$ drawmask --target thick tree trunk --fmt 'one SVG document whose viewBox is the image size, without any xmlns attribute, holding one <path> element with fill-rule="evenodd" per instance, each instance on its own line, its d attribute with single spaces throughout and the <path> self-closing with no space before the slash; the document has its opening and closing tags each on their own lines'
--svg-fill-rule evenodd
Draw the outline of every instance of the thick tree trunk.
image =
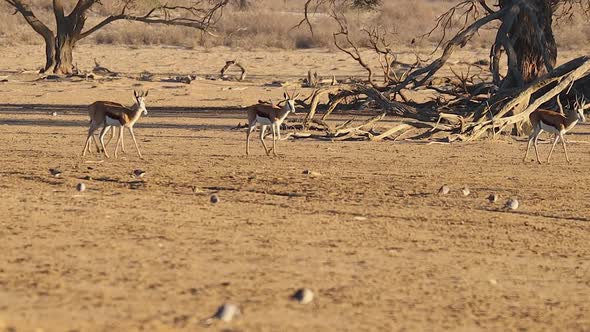
<svg viewBox="0 0 590 332">
<path fill-rule="evenodd" d="M 236 0 L 237 6 L 239 10 L 247 10 L 251 5 L 251 0 Z"/>
<path fill-rule="evenodd" d="M 76 42 L 76 38 L 69 35 L 58 32 L 58 35 L 56 39 L 54 61 L 55 65 L 52 71 L 57 74 L 72 74 L 74 69 L 73 56 L 73 50 Z"/>
<path fill-rule="evenodd" d="M 531 0 L 527 1 L 507 0 L 499 0 L 499 4 L 502 9 L 509 8 L 509 12 L 502 21 L 492 53 L 494 57 L 494 81 L 499 84 L 501 89 L 519 88 L 530 82 L 534 81 L 552 70 L 556 62 L 557 54 L 557 48 L 552 29 L 552 17 L 553 13 L 552 0 Z M 506 51 L 508 59 L 508 72 L 503 81 L 499 83 L 498 63 L 500 46 Z M 522 136 L 525 132 L 524 122 L 518 122 L 513 129 L 513 134 Z M 512 112 L 516 114 L 523 110 L 515 108 Z"/>
<path fill-rule="evenodd" d="M 47 72 L 52 71 L 55 65 L 55 39 L 52 33 L 49 37 L 44 37 L 45 43 L 45 51 L 46 63 L 42 72 Z"/>
<path fill-rule="evenodd" d="M 42 72 L 45 73 L 66 74 L 65 75 L 73 73 L 74 69 L 73 60 L 73 51 L 75 44 L 75 39 L 66 36 L 62 38 L 56 37 L 58 38 L 45 39 L 46 49 L 46 63 Z"/>
<path fill-rule="evenodd" d="M 63 5 L 61 0 L 53 0 L 53 6 L 57 29 L 57 33 L 55 42 L 54 63 L 53 72 L 57 74 L 71 74 L 74 69 L 72 53 L 76 42 L 78 40 L 85 21 L 84 12 L 77 10 L 80 3 L 79 3 L 69 16 L 65 16 Z"/>
<path fill-rule="evenodd" d="M 509 88 L 519 86 L 519 81 L 526 84 L 546 74 L 548 68 L 553 68 L 556 62 L 557 56 L 557 47 L 552 29 L 552 20 L 553 10 L 551 0 L 529 0 L 526 4 L 521 6 L 521 10 L 515 20 L 508 32 L 508 36 L 513 46 L 516 57 L 517 67 L 523 80 L 518 79 L 513 72 L 509 72 L 502 84 L 502 88 Z M 513 5 L 513 0 L 500 0 L 499 3 L 501 8 Z"/>
</svg>

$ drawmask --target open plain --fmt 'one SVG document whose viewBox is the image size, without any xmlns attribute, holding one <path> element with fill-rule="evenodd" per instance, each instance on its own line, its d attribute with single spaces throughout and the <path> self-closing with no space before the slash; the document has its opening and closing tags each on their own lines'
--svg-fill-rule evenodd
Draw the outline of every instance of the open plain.
<svg viewBox="0 0 590 332">
<path fill-rule="evenodd" d="M 232 129 L 247 118 L 239 108 L 260 99 L 279 98 L 283 90 L 265 83 L 304 77 L 309 68 L 343 77 L 363 74 L 344 54 L 321 51 L 250 51 L 239 54 L 249 65 L 250 78 L 244 83 L 198 80 L 191 84 L 137 81 L 135 77 L 145 70 L 163 77 L 182 74 L 214 75 L 227 59 L 237 56 L 230 49 L 193 50 L 84 45 L 76 54 L 79 67 L 90 69 L 95 58 L 124 77 L 111 81 L 35 81 L 36 75 L 21 73 L 38 67 L 40 51 L 30 46 L 1 49 L 3 74 L 9 77 L 0 87 L 0 331 L 192 331 L 201 330 L 244 331 L 412 331 L 427 330 L 492 331 L 590 330 L 590 138 L 590 124 L 580 124 L 568 136 L 571 164 L 567 164 L 559 146 L 550 164 L 522 163 L 526 141 L 507 137 L 470 143 L 436 144 L 415 141 L 383 142 L 336 142 L 301 139 L 279 141 L 279 158 L 266 157 L 258 140 L 252 139 L 251 156 L 245 157 L 245 131 Z M 145 159 L 139 160 L 127 135 L 127 152 L 118 159 L 104 160 L 95 154 L 80 158 L 89 119 L 83 107 L 101 98 L 130 104 L 133 89 L 151 89 L 147 104 L 149 115 L 138 122 L 135 130 Z M 243 314 L 233 322 L 205 322 L 223 302 L 239 304 Z M 301 305 L 288 298 L 299 287 L 310 287 L 317 295 L 311 304 Z M 486 49 L 460 55 L 470 61 L 488 57 Z M 519 199 L 520 208 L 510 212 L 502 207 L 510 196 Z M 436 193 L 444 183 L 451 187 L 451 194 L 440 196 Z M 549 144 L 540 144 L 542 159 L 547 157 Z M 500 200 L 491 204 L 486 197 L 495 192 Z M 61 169 L 61 177 L 51 176 L 49 169 Z M 86 183 L 85 192 L 76 191 L 77 183 Z M 221 199 L 216 205 L 209 201 L 213 193 Z M 143 177 L 133 176 L 134 169 L 146 171 Z M 460 192 L 464 186 L 471 188 L 469 197 Z M 344 121 L 345 117 L 337 114 L 332 121 Z"/>
</svg>

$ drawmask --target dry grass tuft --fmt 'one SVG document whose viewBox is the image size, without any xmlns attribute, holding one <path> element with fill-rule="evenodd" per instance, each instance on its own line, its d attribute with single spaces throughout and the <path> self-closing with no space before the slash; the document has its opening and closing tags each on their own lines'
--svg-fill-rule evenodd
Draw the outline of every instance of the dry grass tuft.
<svg viewBox="0 0 590 332">
<path fill-rule="evenodd" d="M 168 45 L 192 48 L 199 46 L 206 47 L 223 46 L 245 49 L 274 48 L 287 49 L 333 48 L 333 39 L 332 34 L 336 29 L 334 22 L 326 15 L 317 15 L 314 19 L 317 26 L 313 37 L 305 26 L 293 29 L 302 17 L 303 0 L 280 1 L 274 0 L 257 0 L 254 6 L 242 11 L 232 9 L 226 10 L 223 17 L 216 28 L 216 37 L 212 37 L 188 28 L 155 25 L 151 26 L 134 22 L 117 22 L 106 27 L 84 41 L 99 44 L 156 45 Z M 407 46 L 412 39 L 425 33 L 433 27 L 435 17 L 457 2 L 453 0 L 418 0 L 414 1 L 398 0 L 384 1 L 381 10 L 372 12 L 357 11 L 349 13 L 348 17 L 352 32 L 376 24 L 386 27 L 393 32 L 397 44 Z M 6 45 L 27 44 L 41 44 L 42 40 L 32 29 L 28 28 L 21 17 L 12 13 L 5 3 L 0 3 L 0 44 Z M 577 17 L 570 21 L 559 22 L 556 26 L 556 35 L 559 47 L 567 49 L 583 47 L 590 36 L 590 28 L 582 17 Z M 32 6 L 40 19 L 52 26 L 51 2 L 47 0 L 33 0 Z M 108 11 L 116 6 L 116 0 L 105 0 L 102 7 L 97 8 L 87 22 L 88 26 L 99 21 Z M 481 32 L 472 45 L 479 48 L 488 48 L 496 32 L 492 28 Z M 417 39 L 419 47 L 431 47 L 441 36 L 440 32 L 435 32 L 432 36 L 422 39 Z M 361 45 L 367 45 L 366 37 L 359 33 L 353 35 Z"/>
</svg>

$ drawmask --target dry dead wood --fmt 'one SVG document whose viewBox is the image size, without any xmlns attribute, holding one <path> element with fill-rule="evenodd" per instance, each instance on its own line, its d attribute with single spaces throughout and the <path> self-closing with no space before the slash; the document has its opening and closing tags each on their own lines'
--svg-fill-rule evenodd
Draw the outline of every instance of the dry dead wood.
<svg viewBox="0 0 590 332">
<path fill-rule="evenodd" d="M 321 89 L 317 89 L 313 91 L 309 99 L 311 99 L 309 107 L 309 111 L 304 120 L 304 128 L 308 128 L 309 125 L 314 118 L 317 111 L 317 108 L 322 98 L 329 94 L 337 93 L 340 94 L 344 92 L 349 92 L 351 91 L 349 87 L 341 86 L 343 87 L 333 87 Z"/>
<path fill-rule="evenodd" d="M 303 81 L 302 87 L 306 87 L 317 88 L 321 86 L 334 86 L 338 84 L 338 81 L 337 81 L 335 76 L 334 75 L 330 78 L 322 78 L 318 75 L 317 71 L 312 73 L 310 69 L 307 76 Z"/>
<path fill-rule="evenodd" d="M 191 84 L 192 81 L 196 79 L 196 75 L 185 75 L 181 76 L 172 76 L 167 78 L 163 78 L 160 80 L 161 82 L 174 83 L 178 83 Z"/>
<path fill-rule="evenodd" d="M 353 133 L 360 132 L 362 128 L 374 126 L 378 122 L 384 119 L 387 114 L 388 113 L 384 112 L 367 120 L 358 125 L 351 126 L 352 120 L 347 121 L 342 125 L 336 128 L 334 133 L 327 133 L 330 135 L 336 137 L 349 134 L 349 133 Z"/>
<path fill-rule="evenodd" d="M 467 140 L 476 140 L 485 133 L 490 131 L 496 133 L 503 131 L 508 126 L 526 121 L 531 113 L 546 102 L 557 96 L 565 90 L 577 80 L 588 75 L 590 68 L 590 57 L 582 57 L 573 61 L 581 64 L 570 72 L 562 76 L 546 78 L 534 84 L 517 95 L 511 102 L 507 103 L 493 119 L 483 120 L 470 124 L 465 131 L 468 137 Z M 528 105 L 528 100 L 531 98 L 531 94 L 552 83 L 558 83 L 551 90 L 539 97 L 533 102 Z M 503 117 L 503 116 L 517 107 L 522 104 L 526 105 L 521 113 L 516 111 L 514 115 Z"/>
<path fill-rule="evenodd" d="M 100 65 L 96 59 L 95 57 L 94 59 L 95 65 L 92 71 L 95 74 L 103 76 L 118 76 L 118 73 L 115 72 L 105 67 Z"/>
<path fill-rule="evenodd" d="M 226 61 L 226 63 L 220 72 L 220 76 L 222 79 L 226 77 L 225 74 L 228 69 L 233 66 L 235 66 L 239 68 L 241 72 L 241 74 L 239 78 L 238 77 L 238 81 L 242 81 L 246 79 L 247 72 L 244 65 L 242 64 L 237 60 L 228 60 L 230 61 Z"/>
</svg>

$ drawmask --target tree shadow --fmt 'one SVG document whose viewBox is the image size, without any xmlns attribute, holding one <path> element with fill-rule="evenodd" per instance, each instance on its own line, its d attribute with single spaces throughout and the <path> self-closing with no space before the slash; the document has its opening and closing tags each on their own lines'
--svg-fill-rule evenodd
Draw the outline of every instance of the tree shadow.
<svg viewBox="0 0 590 332">
<path fill-rule="evenodd" d="M 207 118 L 211 117 L 216 118 L 220 117 L 225 118 L 231 118 L 245 116 L 245 111 L 240 108 L 235 106 L 227 107 L 195 107 L 173 106 L 157 106 L 151 107 L 148 105 L 148 112 L 152 112 L 151 116 L 177 116 L 181 113 L 183 117 L 202 117 Z M 0 113 L 5 114 L 43 114 L 53 112 L 69 114 L 87 114 L 87 105 L 53 104 L 4 104 L 0 103 Z"/>
</svg>

